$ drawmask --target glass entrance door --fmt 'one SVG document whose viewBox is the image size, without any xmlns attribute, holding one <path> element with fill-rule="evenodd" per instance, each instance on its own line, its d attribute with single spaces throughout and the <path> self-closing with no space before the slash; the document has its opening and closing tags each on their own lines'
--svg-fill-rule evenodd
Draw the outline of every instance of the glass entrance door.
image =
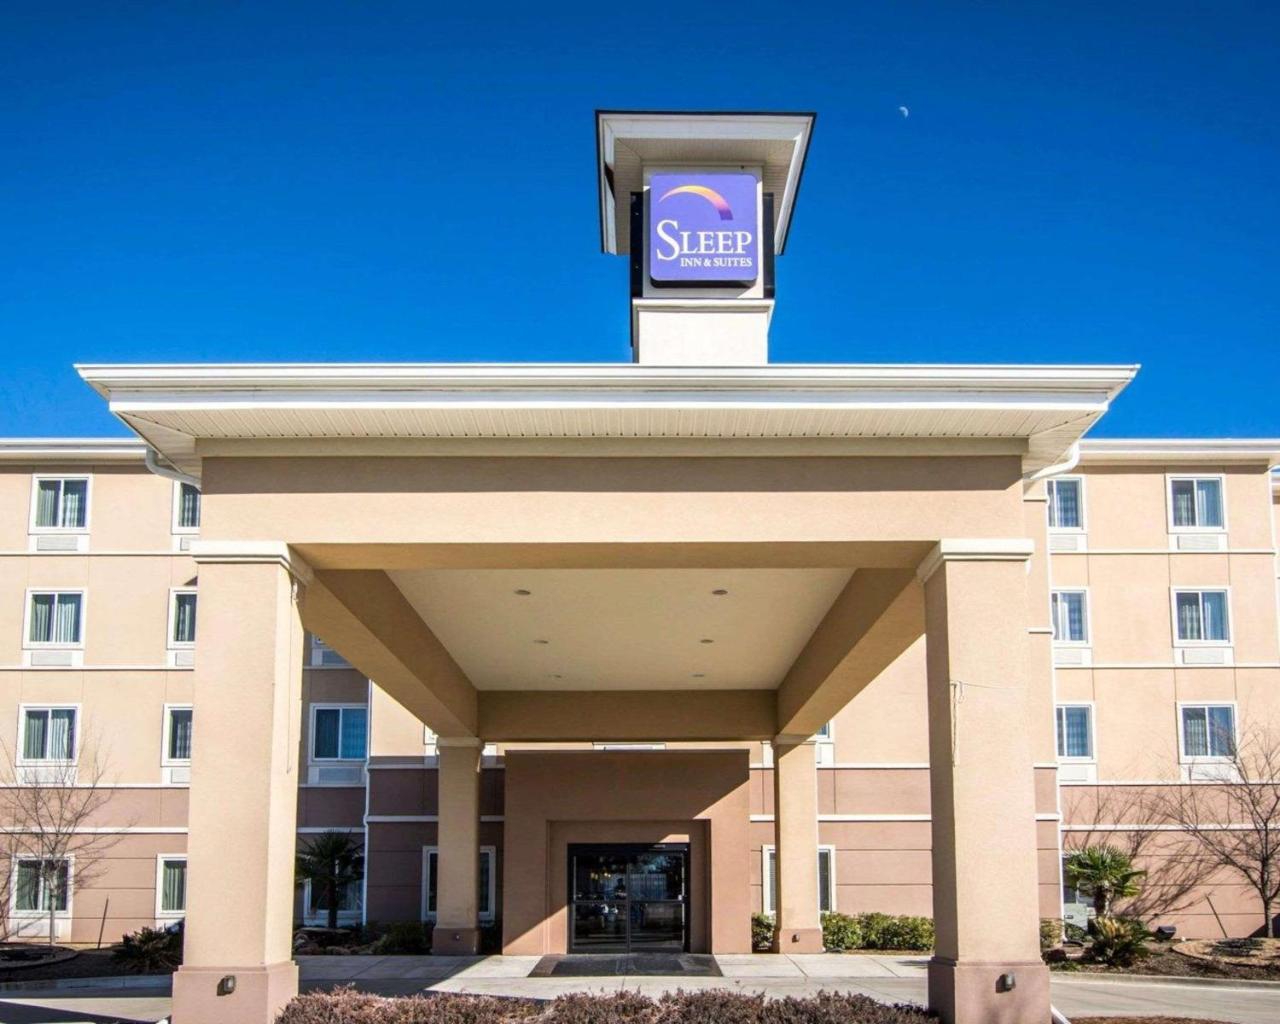
<svg viewBox="0 0 1280 1024">
<path fill-rule="evenodd" d="M 603 846 L 571 845 L 568 852 L 569 868 L 570 918 L 569 951 L 578 953 L 681 952 L 688 949 L 688 844 L 661 844 L 649 846 Z"/>
</svg>

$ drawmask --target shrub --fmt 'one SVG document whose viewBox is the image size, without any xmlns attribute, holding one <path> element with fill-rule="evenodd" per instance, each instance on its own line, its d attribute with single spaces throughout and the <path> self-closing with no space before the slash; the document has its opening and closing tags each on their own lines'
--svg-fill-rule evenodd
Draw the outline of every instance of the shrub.
<svg viewBox="0 0 1280 1024">
<path fill-rule="evenodd" d="M 1140 921 L 1129 918 L 1105 916 L 1096 918 L 1092 922 L 1093 940 L 1088 951 L 1089 958 L 1095 962 L 1117 967 L 1127 967 L 1146 955 L 1145 942 L 1150 935 Z"/>
<path fill-rule="evenodd" d="M 863 941 L 863 934 L 857 918 L 839 913 L 829 912 L 821 915 L 824 947 L 831 950 L 844 950 L 861 948 Z"/>
<path fill-rule="evenodd" d="M 752 948 L 756 951 L 769 951 L 772 947 L 774 928 L 773 920 L 767 915 L 760 913 L 754 913 L 751 919 Z"/>
<path fill-rule="evenodd" d="M 932 949 L 935 941 L 934 925 L 930 918 L 911 916 L 893 916 L 880 913 L 866 913 L 858 916 L 857 920 L 862 934 L 861 948 L 879 950 L 894 950 L 927 951 Z"/>
<path fill-rule="evenodd" d="M 1039 929 L 1039 944 L 1042 952 L 1052 949 L 1061 943 L 1063 935 L 1062 921 L 1056 919 L 1041 919 Z"/>
<path fill-rule="evenodd" d="M 298 996 L 281 1012 L 276 1024 L 526 1024 L 721 1024 L 926 1024 L 933 1019 L 916 1007 L 883 1005 L 865 996 L 821 993 L 814 997 L 767 1000 L 763 997 L 720 989 L 671 993 L 656 1001 L 632 991 L 603 995 L 576 994 L 563 996 L 546 1005 L 524 1000 L 462 995 L 419 995 L 396 998 L 369 995 L 347 988 L 326 993 L 314 992 Z"/>
<path fill-rule="evenodd" d="M 1075 924 L 1068 922 L 1064 922 L 1064 940 L 1068 942 L 1084 943 L 1087 939 L 1088 935 L 1087 930 Z"/>
<path fill-rule="evenodd" d="M 124 936 L 121 944 L 112 954 L 113 960 L 129 973 L 147 974 L 174 970 L 182 964 L 183 954 L 183 933 L 181 928 L 159 929 L 145 927 L 136 932 Z"/>
<path fill-rule="evenodd" d="M 430 943 L 426 927 L 421 922 L 413 921 L 393 922 L 387 926 L 384 933 L 373 945 L 371 952 L 376 955 L 422 955 L 430 951 Z"/>
</svg>

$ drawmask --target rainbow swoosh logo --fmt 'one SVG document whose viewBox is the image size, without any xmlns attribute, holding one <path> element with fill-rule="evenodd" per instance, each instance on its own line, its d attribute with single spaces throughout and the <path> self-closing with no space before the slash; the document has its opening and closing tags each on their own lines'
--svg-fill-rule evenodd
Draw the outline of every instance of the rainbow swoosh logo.
<svg viewBox="0 0 1280 1024">
<path fill-rule="evenodd" d="M 704 185 L 694 184 L 686 184 L 671 188 L 657 200 L 661 202 L 674 195 L 681 194 L 689 194 L 696 195 L 708 201 L 717 211 L 721 220 L 733 220 L 733 214 L 732 209 L 727 201 L 718 191 Z"/>
</svg>

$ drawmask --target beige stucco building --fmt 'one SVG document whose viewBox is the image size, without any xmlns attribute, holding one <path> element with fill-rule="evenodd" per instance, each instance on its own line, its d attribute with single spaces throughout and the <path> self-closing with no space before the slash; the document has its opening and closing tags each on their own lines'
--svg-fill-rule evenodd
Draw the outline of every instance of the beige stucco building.
<svg viewBox="0 0 1280 1024">
<path fill-rule="evenodd" d="M 948 1022 L 1047 1020 L 1048 978 L 1038 952 L 1038 920 L 1082 912 L 1061 884 L 1063 847 L 1135 823 L 1107 815 L 1129 795 L 1181 782 L 1196 765 L 1223 757 L 1222 737 L 1280 712 L 1275 466 L 1280 441 L 1084 441 L 1135 371 L 1131 366 L 769 366 L 755 350 L 773 303 L 763 296 L 632 295 L 637 365 L 321 365 L 80 367 L 137 439 L 0 441 L 0 716 L 17 786 L 58 762 L 99 767 L 112 796 L 89 827 L 118 839 L 55 916 L 60 937 L 79 943 L 186 916 L 186 963 L 175 980 L 175 1021 L 264 1020 L 297 988 L 290 943 L 294 922 L 323 916 L 293 882 L 294 850 L 311 833 L 344 828 L 364 842 L 366 879 L 343 900 L 346 920 L 433 920 L 435 953 L 476 951 L 487 927 L 510 954 L 623 948 L 747 952 L 751 912 L 773 913 L 782 951 L 820 951 L 823 909 L 932 915 L 938 928 L 929 999 Z M 1239 884 L 1215 878 L 1162 920 L 1188 935 L 1253 932 L 1262 918 Z M 604 118 L 601 151 L 613 195 L 641 185 L 647 128 Z M 804 149 L 761 145 L 761 177 L 788 218 Z M 33 937 L 47 927 L 47 899 L 11 868 L 10 925 Z M 621 214 L 601 189 L 606 250 L 627 251 Z M 696 365 L 671 365 L 683 336 L 699 347 Z"/>
</svg>

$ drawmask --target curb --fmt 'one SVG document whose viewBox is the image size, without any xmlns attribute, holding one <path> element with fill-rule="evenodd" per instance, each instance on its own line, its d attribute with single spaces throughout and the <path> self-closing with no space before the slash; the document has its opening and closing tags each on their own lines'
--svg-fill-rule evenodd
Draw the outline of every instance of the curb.
<svg viewBox="0 0 1280 1024">
<path fill-rule="evenodd" d="M 0 983 L 0 992 L 5 993 L 72 990 L 81 989 L 118 989 L 122 990 L 143 989 L 168 989 L 171 984 L 171 975 L 144 975 L 140 976 L 116 976 L 16 981 Z"/>
<path fill-rule="evenodd" d="M 1146 985 L 1199 986 L 1268 990 L 1280 990 L 1280 981 L 1273 981 L 1252 979 L 1214 978 L 1202 978 L 1187 976 L 1137 975 L 1104 975 L 1100 973 L 1052 971 L 1050 975 L 1052 981 L 1065 981 L 1072 984 L 1087 983 L 1113 983 Z"/>
</svg>

